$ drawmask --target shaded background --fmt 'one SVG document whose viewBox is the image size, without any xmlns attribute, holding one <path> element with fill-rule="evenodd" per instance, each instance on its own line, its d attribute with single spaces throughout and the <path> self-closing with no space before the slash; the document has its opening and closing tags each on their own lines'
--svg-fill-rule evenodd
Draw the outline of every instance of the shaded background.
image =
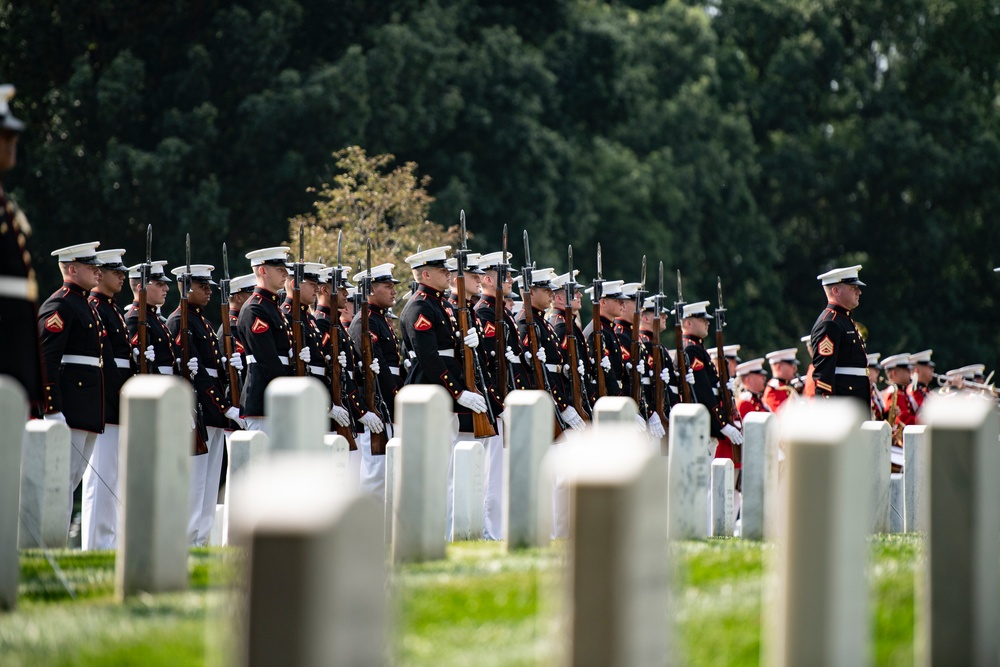
<svg viewBox="0 0 1000 667">
<path fill-rule="evenodd" d="M 88 239 L 128 249 L 127 263 L 143 260 L 145 225 L 155 225 L 155 258 L 183 262 L 183 234 L 192 233 L 195 261 L 221 265 L 221 242 L 228 242 L 233 276 L 249 270 L 241 253 L 288 239 L 288 219 L 312 210 L 312 188 L 332 179 L 333 152 L 350 144 L 417 163 L 430 182 L 432 220 L 450 226 L 464 207 L 476 250 L 497 250 L 502 224 L 510 225 L 514 262 L 521 262 L 521 229 L 531 230 L 533 258 L 564 272 L 569 242 L 583 281 L 593 279 L 596 242 L 603 245 L 605 277 L 638 280 L 641 254 L 665 264 L 671 294 L 675 269 L 684 271 L 686 300 L 715 299 L 716 275 L 723 279 L 729 316 L 728 341 L 743 343 L 742 358 L 797 344 L 824 305 L 815 275 L 835 266 L 862 263 L 867 287 L 856 316 L 870 330 L 869 350 L 889 354 L 933 347 L 940 370 L 977 361 L 997 366 L 1000 248 L 1000 136 L 997 111 L 1000 68 L 1000 2 L 927 0 L 729 0 L 707 4 L 568 0 L 421 2 L 413 0 L 101 1 L 34 0 L 0 7 L 0 79 L 18 86 L 13 110 L 30 124 L 20 143 L 20 165 L 3 180 L 33 222 L 32 248 L 45 295 L 59 282 L 49 250 Z"/>
</svg>

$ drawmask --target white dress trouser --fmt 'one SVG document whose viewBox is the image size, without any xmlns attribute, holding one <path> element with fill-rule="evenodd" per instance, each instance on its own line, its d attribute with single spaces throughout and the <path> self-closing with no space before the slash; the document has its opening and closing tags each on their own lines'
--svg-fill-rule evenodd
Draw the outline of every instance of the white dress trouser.
<svg viewBox="0 0 1000 667">
<path fill-rule="evenodd" d="M 209 543 L 215 518 L 221 472 L 222 453 L 226 445 L 225 429 L 216 427 L 207 427 L 208 436 L 207 441 L 208 453 L 191 457 L 189 499 L 188 505 L 189 513 L 188 531 L 189 543 L 193 546 L 203 546 Z"/>
<path fill-rule="evenodd" d="M 84 470 L 81 521 L 82 550 L 113 550 L 117 544 L 115 539 L 119 505 L 121 496 L 118 480 L 119 442 L 119 424 L 107 424 L 104 433 L 97 435 L 90 460 L 90 465 Z"/>
<path fill-rule="evenodd" d="M 81 483 L 85 472 L 89 465 L 98 434 L 80 429 L 71 429 L 71 454 L 69 496 L 68 500 L 71 520 L 72 520 L 73 497 L 76 489 Z"/>
<path fill-rule="evenodd" d="M 497 435 L 489 438 L 480 439 L 485 448 L 484 485 L 484 531 L 483 538 L 487 540 L 500 540 L 504 538 L 503 513 L 503 499 L 504 453 L 503 448 L 504 424 L 502 419 L 496 419 Z"/>
<path fill-rule="evenodd" d="M 364 432 L 356 435 L 355 439 L 361 456 L 359 470 L 359 484 L 361 493 L 375 497 L 380 503 L 385 501 L 385 455 L 372 455 L 370 442 L 371 434 L 366 426 Z M 387 425 L 389 439 L 395 435 L 395 430 L 392 424 Z"/>
</svg>

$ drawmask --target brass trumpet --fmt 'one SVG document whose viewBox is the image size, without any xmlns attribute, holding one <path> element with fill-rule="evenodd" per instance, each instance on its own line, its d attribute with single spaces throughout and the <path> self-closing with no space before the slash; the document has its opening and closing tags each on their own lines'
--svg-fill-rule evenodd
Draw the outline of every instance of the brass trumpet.
<svg viewBox="0 0 1000 667">
<path fill-rule="evenodd" d="M 993 396 L 1000 396 L 1000 391 L 991 384 L 980 383 L 969 380 L 961 376 L 949 376 L 936 373 L 932 375 L 940 387 L 947 388 L 954 388 L 958 389 L 967 387 L 971 389 L 990 392 Z"/>
</svg>

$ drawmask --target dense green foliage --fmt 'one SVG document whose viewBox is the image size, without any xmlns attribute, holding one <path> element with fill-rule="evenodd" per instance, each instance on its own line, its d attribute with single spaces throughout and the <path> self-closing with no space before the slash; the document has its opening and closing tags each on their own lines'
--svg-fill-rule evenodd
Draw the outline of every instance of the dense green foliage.
<svg viewBox="0 0 1000 667">
<path fill-rule="evenodd" d="M 23 553 L 19 611 L 0 616 L 0 652 L 6 665 L 175 665 L 225 664 L 220 658 L 232 640 L 226 624 L 234 618 L 230 593 L 234 578 L 236 553 L 228 549 L 195 549 L 189 562 L 191 592 L 142 596 L 120 606 L 112 602 L 114 559 L 113 553 L 58 552 L 55 558 L 78 598 L 72 602 L 39 550 Z M 387 664 L 411 667 L 426 665 L 500 667 L 560 664 L 566 628 L 559 621 L 566 601 L 562 576 L 566 556 L 563 545 L 506 554 L 498 542 L 451 543 L 446 560 L 405 565 L 393 571 L 389 581 L 390 613 L 394 625 L 387 643 Z M 699 667 L 757 665 L 760 659 L 763 614 L 761 601 L 770 546 L 732 538 L 674 543 L 670 550 L 676 590 L 671 606 L 674 622 L 672 664 Z M 877 665 L 913 665 L 915 575 L 921 566 L 921 535 L 876 535 L 869 542 L 873 656 Z"/>
<path fill-rule="evenodd" d="M 502 224 L 530 230 L 536 259 L 565 271 L 565 245 L 572 242 L 584 279 L 593 278 L 596 242 L 602 241 L 607 276 L 638 280 L 640 255 L 665 263 L 669 293 L 675 268 L 685 272 L 687 300 L 714 298 L 716 274 L 726 285 L 732 340 L 744 343 L 746 355 L 793 345 L 810 327 L 824 301 L 813 277 L 823 269 L 858 261 L 870 286 L 856 315 L 871 331 L 869 348 L 887 354 L 933 347 L 943 368 L 979 361 L 997 365 L 999 285 L 992 268 L 1000 262 L 999 183 L 1000 8 L 994 0 L 714 0 L 710 3 L 576 0 L 503 1 L 207 0 L 197 3 L 120 0 L 74 3 L 39 0 L 0 6 L 0 78 L 18 85 L 15 110 L 29 121 L 19 167 L 5 179 L 36 225 L 35 253 L 92 238 L 127 247 L 138 262 L 145 223 L 155 224 L 157 255 L 180 262 L 184 231 L 196 237 L 196 260 L 219 264 L 220 243 L 240 252 L 287 239 L 288 219 L 312 211 L 310 188 L 331 181 L 332 152 L 349 145 L 415 162 L 431 179 L 432 219 L 450 226 L 464 207 L 477 250 L 496 250 Z M 55 271 L 49 262 L 41 272 L 51 288 Z"/>
</svg>

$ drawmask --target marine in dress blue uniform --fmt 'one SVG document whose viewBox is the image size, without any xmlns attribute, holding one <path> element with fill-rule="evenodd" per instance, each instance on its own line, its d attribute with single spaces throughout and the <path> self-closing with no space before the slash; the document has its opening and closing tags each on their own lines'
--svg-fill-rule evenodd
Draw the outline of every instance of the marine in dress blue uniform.
<svg viewBox="0 0 1000 667">
<path fill-rule="evenodd" d="M 859 305 L 862 288 L 866 285 L 857 277 L 862 265 L 835 269 L 817 276 L 821 283 L 827 298 L 827 305 L 817 319 L 811 331 L 811 345 L 813 352 L 813 375 L 817 397 L 842 396 L 852 397 L 862 401 L 866 409 L 871 403 L 871 387 L 867 374 L 867 356 L 864 341 L 852 317 L 855 308 Z"/>
<path fill-rule="evenodd" d="M 12 376 L 24 388 L 33 413 L 41 414 L 45 408 L 44 387 L 37 321 L 38 288 L 29 250 L 27 244 L 31 229 L 26 216 L 8 196 L 0 182 L 0 322 L 5 323 L 0 332 L 0 347 L 5 350 L 17 350 L 16 354 L 0 354 L 0 375 Z M 25 124 L 11 114 L 9 103 L 15 92 L 14 86 L 0 84 L 0 175 L 16 165 L 16 146 Z"/>
<path fill-rule="evenodd" d="M 246 351 L 246 378 L 241 395 L 241 414 L 246 420 L 250 429 L 265 430 L 264 393 L 268 384 L 274 379 L 291 375 L 292 346 L 291 329 L 280 309 L 280 302 L 277 293 L 283 287 L 287 274 L 287 247 L 280 246 L 257 250 L 246 254 L 251 263 L 256 280 L 255 290 L 240 311 L 237 329 Z"/>
<path fill-rule="evenodd" d="M 233 406 L 222 381 L 228 372 L 223 363 L 220 343 L 213 326 L 206 316 L 205 309 L 212 298 L 212 286 L 217 286 L 211 275 L 214 265 L 192 264 L 190 268 L 190 293 L 183 294 L 184 277 L 188 266 L 177 267 L 171 272 L 177 277 L 181 299 L 187 299 L 188 348 L 189 360 L 188 368 L 182 369 L 182 376 L 190 380 L 194 390 L 198 418 L 204 424 L 208 451 L 205 455 L 193 456 L 191 461 L 188 506 L 188 537 L 190 546 L 203 546 L 208 544 L 214 524 L 226 433 L 231 420 L 242 426 L 246 423 L 241 419 L 238 406 Z M 167 319 L 166 325 L 175 348 L 175 355 L 179 357 L 182 343 L 181 314 L 179 305 Z"/>
<path fill-rule="evenodd" d="M 71 456 L 68 505 L 72 508 L 72 496 L 90 462 L 97 435 L 104 431 L 105 423 L 103 356 L 103 328 L 99 315 L 89 300 L 90 291 L 99 283 L 101 274 L 97 257 L 97 241 L 63 248 L 52 253 L 58 260 L 63 279 L 63 286 L 49 297 L 40 307 L 37 322 L 45 374 L 45 418 L 64 421 L 71 430 Z"/>
<path fill-rule="evenodd" d="M 90 300 L 101 320 L 104 332 L 102 355 L 106 422 L 104 432 L 98 435 L 91 458 L 91 463 L 84 472 L 83 483 L 81 529 L 81 545 L 83 550 L 100 549 L 114 549 L 119 505 L 118 470 L 120 408 L 120 392 L 123 385 L 136 371 L 123 312 L 114 299 L 122 289 L 126 279 L 127 267 L 122 263 L 123 249 L 115 249 L 97 252 L 102 273 L 101 282 L 90 292 Z"/>
</svg>

